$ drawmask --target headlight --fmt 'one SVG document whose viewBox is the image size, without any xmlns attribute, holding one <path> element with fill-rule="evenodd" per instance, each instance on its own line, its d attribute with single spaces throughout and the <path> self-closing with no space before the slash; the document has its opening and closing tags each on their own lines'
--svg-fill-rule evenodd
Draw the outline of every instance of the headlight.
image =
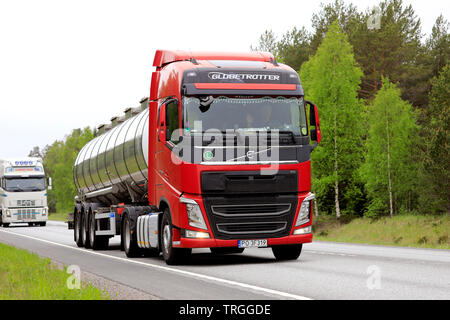
<svg viewBox="0 0 450 320">
<path fill-rule="evenodd" d="M 311 204 L 313 199 L 315 199 L 315 194 L 311 194 L 305 198 L 302 203 L 299 212 L 295 226 L 299 226 L 304 224 L 310 221 L 310 210 Z"/>
<path fill-rule="evenodd" d="M 7 209 L 6 211 L 6 215 L 7 217 L 11 217 L 11 210 Z"/>
<path fill-rule="evenodd" d="M 189 225 L 195 227 L 202 229 L 207 230 L 207 227 L 200 208 L 196 201 L 188 198 L 181 197 L 180 200 L 181 203 L 185 203 L 186 205 L 187 214 L 189 222 Z"/>
<path fill-rule="evenodd" d="M 42 214 L 44 217 L 47 213 L 47 208 L 43 208 L 42 213 Z"/>
</svg>

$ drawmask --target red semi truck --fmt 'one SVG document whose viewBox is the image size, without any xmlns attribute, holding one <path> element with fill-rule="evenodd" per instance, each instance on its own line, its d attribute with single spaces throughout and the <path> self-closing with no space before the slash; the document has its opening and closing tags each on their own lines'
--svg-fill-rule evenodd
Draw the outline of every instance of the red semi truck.
<svg viewBox="0 0 450 320">
<path fill-rule="evenodd" d="M 157 50 L 154 58 L 150 97 L 142 100 L 140 107 L 126 109 L 124 115 L 113 118 L 111 124 L 99 126 L 97 137 L 85 145 L 78 155 L 74 167 L 74 180 L 79 194 L 75 197 L 74 220 L 70 225 L 74 230 L 74 240 L 79 247 L 102 249 L 108 246 L 110 237 L 121 235 L 121 247 L 128 257 L 162 255 L 167 264 L 177 264 L 189 257 L 193 248 L 209 248 L 214 253 L 240 253 L 249 247 L 271 247 L 276 260 L 298 259 L 303 243 L 312 242 L 312 206 L 310 153 L 320 141 L 321 135 L 317 107 L 312 103 L 304 100 L 304 94 L 298 74 L 291 68 L 276 61 L 271 53 L 210 53 Z"/>
</svg>

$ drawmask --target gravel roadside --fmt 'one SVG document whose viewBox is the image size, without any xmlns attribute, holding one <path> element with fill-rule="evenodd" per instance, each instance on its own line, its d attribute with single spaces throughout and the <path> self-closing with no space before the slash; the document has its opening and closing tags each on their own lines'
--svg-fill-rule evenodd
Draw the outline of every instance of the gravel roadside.
<svg viewBox="0 0 450 320">
<path fill-rule="evenodd" d="M 107 292 L 112 300 L 160 300 L 160 298 L 136 289 L 94 274 L 89 272 L 81 271 L 81 283 L 89 283 L 101 290 Z M 52 265 L 57 269 L 64 270 L 65 265 L 60 262 L 52 260 Z"/>
</svg>

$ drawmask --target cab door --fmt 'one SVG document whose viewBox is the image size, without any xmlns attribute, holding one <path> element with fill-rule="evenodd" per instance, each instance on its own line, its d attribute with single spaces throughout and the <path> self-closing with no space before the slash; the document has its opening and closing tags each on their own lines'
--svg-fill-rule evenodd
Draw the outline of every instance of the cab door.
<svg viewBox="0 0 450 320">
<path fill-rule="evenodd" d="M 156 190 L 157 200 L 159 200 L 163 195 L 167 200 L 168 196 L 164 190 L 168 191 L 163 185 L 168 184 L 176 189 L 177 189 L 176 182 L 178 180 L 179 169 L 178 164 L 174 163 L 172 159 L 172 150 L 179 141 L 180 137 L 180 129 L 181 125 L 180 108 L 179 103 L 177 99 L 166 99 L 160 106 L 158 112 L 158 120 L 157 145 L 155 154 L 156 172 Z"/>
</svg>

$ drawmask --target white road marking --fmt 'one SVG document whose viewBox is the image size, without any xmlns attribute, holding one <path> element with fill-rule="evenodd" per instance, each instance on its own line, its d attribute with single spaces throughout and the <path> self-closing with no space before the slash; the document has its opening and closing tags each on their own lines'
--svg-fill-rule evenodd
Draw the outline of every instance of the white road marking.
<svg viewBox="0 0 450 320">
<path fill-rule="evenodd" d="M 261 287 L 239 282 L 205 275 L 163 266 L 143 262 L 109 255 L 94 251 L 62 244 L 55 242 L 22 234 L 4 230 L 0 230 L 2 232 L 35 240 L 71 249 L 86 253 L 113 259 L 117 260 L 146 266 L 183 275 L 225 284 L 232 286 L 239 287 L 272 295 L 280 296 L 286 298 L 298 300 L 312 300 L 312 298 L 302 296 L 280 291 Z"/>
<path fill-rule="evenodd" d="M 310 250 L 305 250 L 304 252 L 315 254 L 326 255 L 335 255 L 347 257 L 354 257 L 357 255 L 349 254 L 340 253 L 326 252 L 321 252 Z"/>
</svg>

